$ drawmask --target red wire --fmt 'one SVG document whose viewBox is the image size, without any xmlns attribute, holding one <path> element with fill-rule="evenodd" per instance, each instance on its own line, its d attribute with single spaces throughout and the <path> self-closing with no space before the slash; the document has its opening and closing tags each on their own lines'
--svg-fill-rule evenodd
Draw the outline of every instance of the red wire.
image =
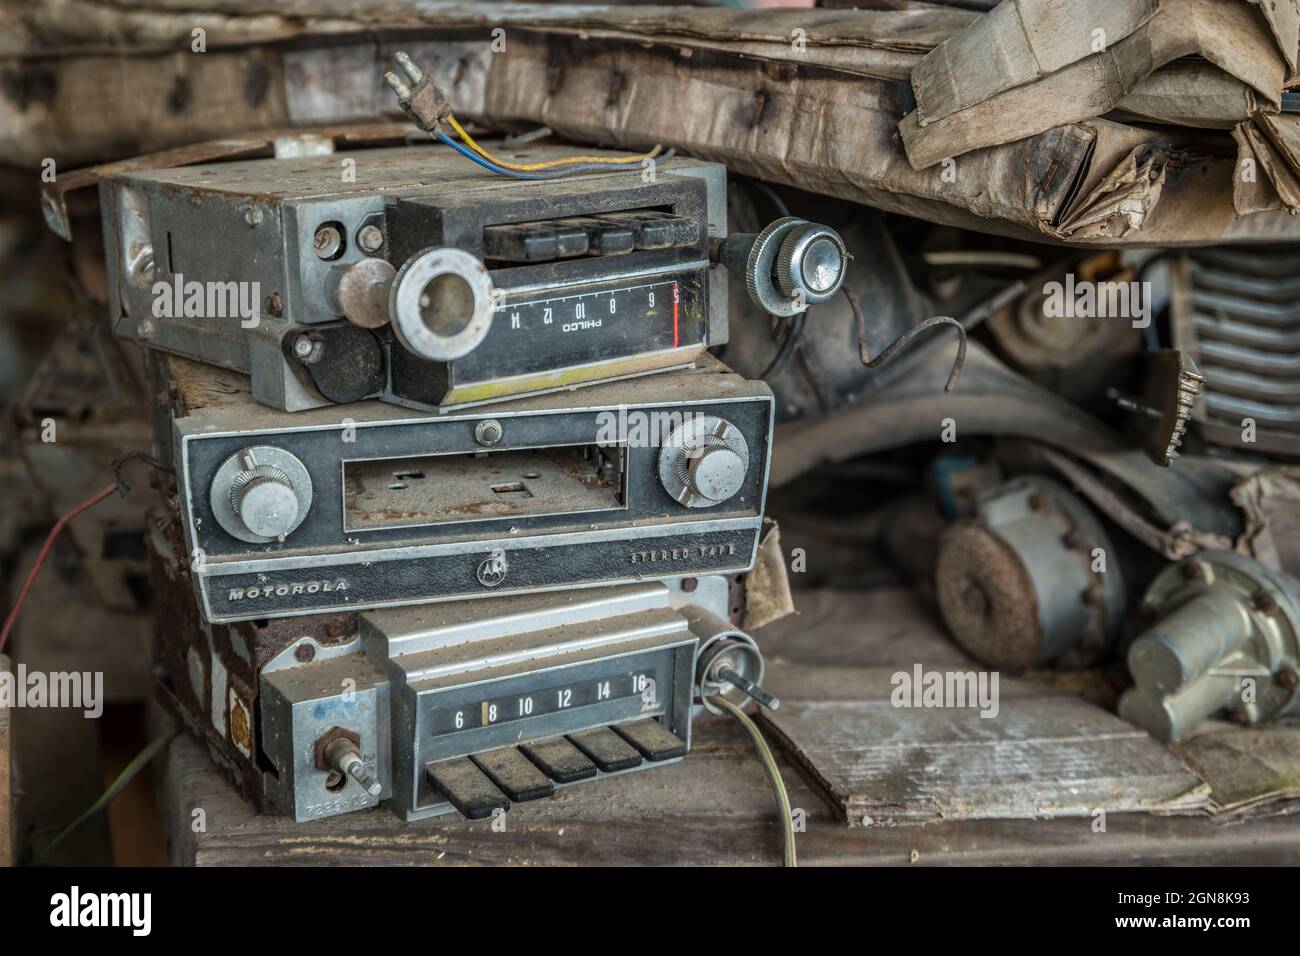
<svg viewBox="0 0 1300 956">
<path fill-rule="evenodd" d="M 22 606 L 40 569 L 47 558 L 55 540 L 66 525 L 79 514 L 103 500 L 118 490 L 118 485 L 114 482 L 73 508 L 59 519 L 48 534 L 36 559 L 0 631 L 0 652 L 2 652 Z"/>
</svg>

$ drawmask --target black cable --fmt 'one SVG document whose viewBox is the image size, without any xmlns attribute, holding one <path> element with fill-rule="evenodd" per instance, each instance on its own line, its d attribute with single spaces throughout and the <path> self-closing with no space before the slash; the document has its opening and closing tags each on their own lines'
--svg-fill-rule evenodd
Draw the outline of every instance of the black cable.
<svg viewBox="0 0 1300 956">
<path fill-rule="evenodd" d="M 166 474 L 173 474 L 174 470 L 171 466 L 141 451 L 133 451 L 120 456 L 114 460 L 111 467 L 120 494 L 123 498 L 130 492 L 131 487 L 122 476 L 122 470 L 127 463 L 134 460 L 139 460 Z"/>
<path fill-rule="evenodd" d="M 955 327 L 959 335 L 959 344 L 952 370 L 944 389 L 946 393 L 952 391 L 963 369 L 967 351 L 968 339 L 966 328 L 957 319 L 947 316 L 938 316 L 927 319 L 910 329 L 891 343 L 875 359 L 870 359 L 864 317 L 856 298 L 845 284 L 843 291 L 853 313 L 857 333 L 859 357 L 865 367 L 875 369 L 882 367 L 887 364 L 919 335 L 929 329 L 943 325 Z"/>
</svg>

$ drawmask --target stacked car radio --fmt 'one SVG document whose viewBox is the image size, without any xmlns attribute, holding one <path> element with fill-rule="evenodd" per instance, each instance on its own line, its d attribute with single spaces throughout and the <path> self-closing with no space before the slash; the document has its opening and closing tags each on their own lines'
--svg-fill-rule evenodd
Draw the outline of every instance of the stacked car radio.
<svg viewBox="0 0 1300 956">
<path fill-rule="evenodd" d="M 147 346 L 161 401 L 156 438 L 169 475 L 169 509 L 154 522 L 155 575 L 162 602 L 157 667 L 175 706 L 251 798 L 303 821 L 384 803 L 410 820 L 455 809 L 475 819 L 581 781 L 678 760 L 689 750 L 692 715 L 722 694 L 775 703 L 759 685 L 764 667 L 756 643 L 734 625 L 740 576 L 754 565 L 761 534 L 774 410 L 769 388 L 734 374 L 705 350 L 727 341 L 726 269 L 745 271 L 754 300 L 777 312 L 824 300 L 838 289 L 847 257 L 835 232 L 799 219 L 781 219 L 759 234 L 727 237 L 724 168 L 679 157 L 540 180 L 500 176 L 438 144 L 113 174 L 100 185 L 116 332 Z M 527 158 L 543 164 L 558 152 L 531 146 Z"/>
</svg>

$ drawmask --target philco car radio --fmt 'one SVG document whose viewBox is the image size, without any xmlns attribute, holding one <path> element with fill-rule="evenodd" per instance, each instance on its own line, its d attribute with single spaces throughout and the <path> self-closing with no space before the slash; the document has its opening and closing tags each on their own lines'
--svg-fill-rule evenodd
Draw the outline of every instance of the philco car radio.
<svg viewBox="0 0 1300 956">
<path fill-rule="evenodd" d="M 223 622 L 685 576 L 744 572 L 753 565 L 762 522 L 773 413 L 772 395 L 763 383 L 744 380 L 707 355 L 694 368 L 512 401 L 507 405 L 430 415 L 375 401 L 289 414 L 261 407 L 246 390 L 246 379 L 173 357 L 162 360 L 175 400 L 171 450 L 199 604 L 207 621 Z"/>
<path fill-rule="evenodd" d="M 289 412 L 370 397 L 418 408 L 466 405 L 688 366 L 708 348 L 727 342 L 726 279 L 717 263 L 745 273 L 754 302 L 785 316 L 838 291 L 848 254 L 834 230 L 789 217 L 756 235 L 726 237 L 725 168 L 684 158 L 662 159 L 647 168 L 529 181 L 494 176 L 446 148 L 412 146 L 287 159 L 258 159 L 109 175 L 101 182 L 101 206 L 110 278 L 110 306 L 115 332 L 155 348 L 249 374 L 257 402 Z M 562 151 L 535 145 L 527 158 L 543 161 Z"/>
<path fill-rule="evenodd" d="M 482 818 L 579 782 L 675 762 L 689 750 L 693 715 L 719 696 L 751 695 L 771 707 L 780 704 L 762 689 L 763 658 L 752 638 L 731 624 L 737 601 L 737 579 L 712 576 L 681 582 L 648 582 L 597 589 L 547 592 L 354 613 L 205 626 L 198 620 L 174 522 L 154 521 L 151 541 L 161 612 L 157 666 L 165 688 L 186 722 L 203 737 L 249 800 L 303 821 L 384 805 L 410 820 L 457 810 L 469 818 Z"/>
</svg>

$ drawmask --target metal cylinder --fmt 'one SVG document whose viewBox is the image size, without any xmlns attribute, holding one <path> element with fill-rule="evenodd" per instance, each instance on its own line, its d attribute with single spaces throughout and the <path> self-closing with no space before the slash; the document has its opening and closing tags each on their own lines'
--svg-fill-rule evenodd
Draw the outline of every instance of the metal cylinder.
<svg viewBox="0 0 1300 956">
<path fill-rule="evenodd" d="M 1229 551 L 1209 551 L 1169 566 L 1148 586 L 1141 610 L 1156 621 L 1131 646 L 1127 659 L 1135 686 L 1121 698 L 1119 714 L 1165 742 L 1185 735 L 1203 721 L 1225 711 L 1238 720 L 1250 724 L 1300 710 L 1299 680 L 1295 678 L 1300 652 L 1300 584 L 1247 557 Z"/>
<path fill-rule="evenodd" d="M 1253 631 L 1252 620 L 1237 595 L 1222 590 L 1208 590 L 1177 609 L 1132 644 L 1127 657 L 1130 673 L 1139 683 L 1171 694 L 1204 674 L 1226 656 L 1248 643 Z"/>
<path fill-rule="evenodd" d="M 1113 645 L 1122 621 L 1125 598 L 1120 560 L 1102 526 L 1081 500 L 1059 484 L 1038 476 L 1012 480 L 980 497 L 977 517 L 957 524 L 944 536 L 936 569 L 936 585 L 943 617 L 955 639 L 974 657 L 989 666 L 1022 669 L 1051 665 L 1067 669 L 1090 666 Z"/>
</svg>

